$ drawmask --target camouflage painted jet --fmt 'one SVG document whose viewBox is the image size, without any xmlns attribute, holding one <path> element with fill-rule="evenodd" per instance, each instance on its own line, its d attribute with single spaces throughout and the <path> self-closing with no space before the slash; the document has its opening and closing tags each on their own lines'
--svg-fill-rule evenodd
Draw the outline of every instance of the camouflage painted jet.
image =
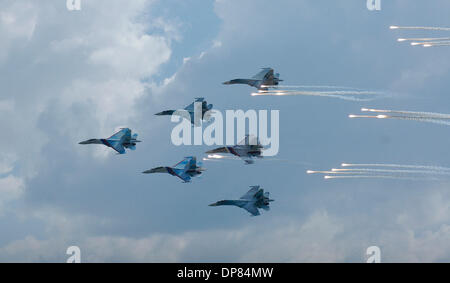
<svg viewBox="0 0 450 283">
<path fill-rule="evenodd" d="M 130 134 L 133 132 L 128 128 L 122 128 L 121 130 L 110 137 L 106 139 L 91 139 L 78 143 L 83 145 L 88 144 L 102 144 L 112 148 L 120 154 L 125 154 L 125 149 L 136 150 L 136 143 L 140 142 L 142 141 L 137 140 L 138 134 Z"/>
<path fill-rule="evenodd" d="M 208 205 L 211 206 L 220 206 L 229 205 L 236 206 L 242 208 L 246 210 L 254 216 L 260 215 L 259 209 L 263 209 L 267 211 L 270 211 L 269 203 L 275 201 L 269 198 L 269 192 L 263 192 L 265 191 L 259 187 L 261 186 L 251 186 L 249 191 L 238 200 L 224 200 Z"/>
<path fill-rule="evenodd" d="M 224 153 L 229 153 L 234 155 L 243 159 L 246 164 L 254 164 L 254 158 L 263 158 L 262 151 L 264 148 L 260 143 L 257 137 L 252 136 L 248 134 L 243 140 L 236 145 L 232 147 L 222 147 L 211 150 L 206 152 L 207 154 Z"/>
<path fill-rule="evenodd" d="M 263 68 L 262 70 L 251 79 L 236 79 L 225 82 L 223 84 L 227 85 L 238 84 L 246 84 L 256 88 L 259 90 L 268 90 L 268 87 L 278 85 L 280 81 L 284 81 L 280 79 L 280 74 L 278 73 L 274 74 L 274 70 L 271 68 Z"/>
<path fill-rule="evenodd" d="M 157 173 L 167 173 L 182 179 L 184 183 L 190 182 L 192 177 L 195 177 L 202 174 L 206 169 L 201 167 L 197 165 L 196 157 L 187 157 L 177 164 L 172 167 L 157 167 L 143 172 L 144 174 Z"/>
<path fill-rule="evenodd" d="M 190 120 L 190 122 L 194 125 L 198 126 L 200 121 L 195 121 L 195 110 L 200 111 L 201 110 L 201 117 L 199 112 L 198 116 L 202 119 L 200 120 L 208 120 L 209 116 L 207 114 L 208 111 L 212 110 L 213 106 L 212 104 L 207 104 L 207 102 L 203 99 L 205 98 L 195 98 L 194 102 L 185 107 L 183 110 L 187 111 L 188 116 L 179 115 L 183 118 Z M 154 114 L 160 116 L 166 115 L 170 116 L 177 112 L 177 110 L 167 110 Z M 201 103 L 201 109 L 196 109 L 195 109 L 196 103 Z M 182 112 L 179 113 L 182 114 Z"/>
</svg>

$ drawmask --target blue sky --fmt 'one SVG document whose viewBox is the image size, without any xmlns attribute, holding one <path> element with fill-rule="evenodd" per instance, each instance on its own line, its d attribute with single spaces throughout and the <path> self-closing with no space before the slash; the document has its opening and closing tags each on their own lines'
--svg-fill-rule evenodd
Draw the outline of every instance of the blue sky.
<svg viewBox="0 0 450 283">
<path fill-rule="evenodd" d="M 346 115 L 359 112 L 361 106 L 449 113 L 448 48 L 415 48 L 395 42 L 400 35 L 423 35 L 417 32 L 389 31 L 389 25 L 448 26 L 449 2 L 442 0 L 412 4 L 408 1 L 382 1 L 382 11 L 367 11 L 365 1 L 328 1 L 204 0 L 136 1 L 82 1 L 82 10 L 71 12 L 58 1 L 5 0 L 0 13 L 0 119 L 0 129 L 4 135 L 0 157 L 0 224 L 3 228 L 0 237 L 0 261 L 65 262 L 67 246 L 79 245 L 84 262 L 168 262 L 191 261 L 272 262 L 364 262 L 366 247 L 376 245 L 381 248 L 383 261 L 449 262 L 450 215 L 448 182 L 389 180 L 343 180 L 328 182 L 319 177 L 305 174 L 306 169 L 329 169 L 345 162 L 399 163 L 450 166 L 450 158 L 445 154 L 449 136 L 445 126 L 402 121 L 350 120 Z M 240 160 L 205 164 L 208 170 L 202 178 L 187 185 L 168 175 L 144 175 L 139 172 L 157 166 L 174 164 L 187 155 L 203 156 L 207 146 L 177 147 L 170 143 L 170 134 L 174 125 L 170 120 L 152 115 L 166 109 L 182 107 L 201 95 L 220 110 L 280 109 L 280 158 L 298 162 L 290 163 L 263 161 L 247 167 Z M 233 78 L 251 76 L 266 66 L 275 67 L 287 84 L 340 85 L 393 92 L 392 97 L 365 103 L 314 97 L 250 97 L 251 88 L 244 86 L 223 86 L 222 82 Z M 244 210 L 229 208 L 212 208 L 207 205 L 221 199 L 240 197 L 253 184 L 266 188 L 275 200 L 270 211 L 259 217 L 249 217 Z M 78 145 L 79 141 L 94 137 L 107 137 L 119 126 L 128 126 L 137 132 L 143 141 L 135 151 L 119 157 L 108 148 Z"/>
</svg>

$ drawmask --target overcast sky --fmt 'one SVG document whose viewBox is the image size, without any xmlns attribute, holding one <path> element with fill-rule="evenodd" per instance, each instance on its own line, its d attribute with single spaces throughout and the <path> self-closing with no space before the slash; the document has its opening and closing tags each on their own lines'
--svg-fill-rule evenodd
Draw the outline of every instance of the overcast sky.
<svg viewBox="0 0 450 283">
<path fill-rule="evenodd" d="M 450 127 L 406 121 L 352 120 L 347 118 L 348 113 L 358 113 L 361 106 L 450 113 L 450 71 L 449 48 L 417 48 L 395 42 L 400 35 L 448 36 L 447 32 L 435 33 L 389 31 L 389 25 L 449 26 L 450 2 L 443 0 L 428 1 L 382 0 L 382 11 L 368 11 L 365 0 L 334 1 L 318 0 L 133 0 L 81 0 L 82 11 L 68 11 L 64 1 L 1 0 L 0 21 L 0 147 L 0 261 L 65 262 L 67 246 L 80 246 L 83 262 L 176 262 L 180 261 L 283 262 L 364 262 L 366 249 L 374 245 L 381 247 L 382 261 L 450 262 L 450 181 L 348 180 L 325 181 L 321 177 L 304 174 L 307 169 L 329 169 L 343 162 L 421 164 L 450 166 L 448 147 Z M 203 164 L 209 171 L 188 185 L 169 175 L 144 175 L 139 172 L 161 165 L 173 165 L 189 154 L 201 158 L 210 146 L 173 146 L 169 137 L 174 126 L 169 117 L 154 116 L 158 111 L 184 107 L 196 97 L 204 97 L 219 110 L 280 110 L 280 150 L 277 158 L 291 162 L 260 161 L 250 167 L 238 160 Z M 274 67 L 286 84 L 341 85 L 394 92 L 392 97 L 365 103 L 317 97 L 251 97 L 249 86 L 224 86 L 222 82 L 233 78 L 253 76 L 262 67 Z M 254 218 L 239 208 L 207 206 L 216 200 L 239 198 L 252 185 L 261 185 L 275 200 L 270 211 Z M 82 146 L 77 143 L 90 138 L 108 137 L 121 125 L 132 128 L 143 142 L 125 155 L 117 155 L 110 149 L 100 146 Z"/>
</svg>

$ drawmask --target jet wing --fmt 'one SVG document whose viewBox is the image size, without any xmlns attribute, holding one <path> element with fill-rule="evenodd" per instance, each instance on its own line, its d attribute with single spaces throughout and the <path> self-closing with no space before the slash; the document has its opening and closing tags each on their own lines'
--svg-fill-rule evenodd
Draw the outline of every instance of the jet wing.
<svg viewBox="0 0 450 283">
<path fill-rule="evenodd" d="M 167 173 L 177 177 L 181 179 L 185 182 L 190 182 L 191 178 L 188 174 L 186 174 L 183 170 L 169 167 L 157 167 L 143 172 L 144 174 L 159 173 Z"/>
<path fill-rule="evenodd" d="M 246 135 L 244 139 L 239 142 L 238 145 L 260 145 L 259 140 L 256 136 L 252 135 Z"/>
<path fill-rule="evenodd" d="M 121 130 L 110 137 L 107 139 L 113 141 L 118 141 L 124 138 L 131 138 L 131 130 L 127 128 L 123 128 L 125 129 L 121 129 Z"/>
<path fill-rule="evenodd" d="M 254 216 L 256 216 L 260 215 L 260 212 L 259 211 L 253 202 L 249 202 L 249 203 L 242 207 L 242 208 L 246 210 Z"/>
<path fill-rule="evenodd" d="M 181 179 L 186 183 L 190 182 L 191 180 L 191 176 L 183 172 L 184 173 L 174 175 L 178 177 Z"/>
<path fill-rule="evenodd" d="M 240 198 L 242 199 L 252 199 L 258 191 L 260 187 L 261 186 L 251 186 L 251 189 L 245 194 Z"/>
<path fill-rule="evenodd" d="M 253 75 L 253 79 L 260 80 L 265 80 L 270 79 L 271 76 L 273 79 L 274 74 L 274 70 L 271 68 L 263 68 L 259 73 L 254 76 Z"/>
<path fill-rule="evenodd" d="M 111 147 L 115 150 L 120 154 L 124 154 L 125 153 L 125 149 L 123 145 L 125 143 L 130 141 L 131 139 L 131 130 L 127 128 L 123 128 L 125 129 L 122 129 L 118 132 L 107 139 L 107 141 Z"/>
<path fill-rule="evenodd" d="M 120 154 L 125 154 L 126 152 L 124 146 L 123 147 L 122 143 L 118 142 L 110 142 L 112 148 L 118 152 Z"/>
<path fill-rule="evenodd" d="M 264 190 L 262 189 L 260 189 L 255 193 L 254 198 L 258 200 L 263 198 L 264 196 Z"/>
<path fill-rule="evenodd" d="M 180 162 L 173 166 L 173 168 L 178 169 L 186 170 L 196 165 L 196 157 L 187 157 Z"/>
<path fill-rule="evenodd" d="M 185 110 L 189 112 L 194 112 L 194 103 L 196 102 L 194 102 L 190 104 L 185 107 L 184 110 Z"/>
<path fill-rule="evenodd" d="M 200 98 L 195 98 L 194 102 L 193 102 L 185 107 L 184 110 L 188 111 L 189 112 L 194 112 L 195 108 L 194 110 L 195 103 L 202 103 L 202 105 L 205 100 L 203 97 L 198 97 Z"/>
</svg>

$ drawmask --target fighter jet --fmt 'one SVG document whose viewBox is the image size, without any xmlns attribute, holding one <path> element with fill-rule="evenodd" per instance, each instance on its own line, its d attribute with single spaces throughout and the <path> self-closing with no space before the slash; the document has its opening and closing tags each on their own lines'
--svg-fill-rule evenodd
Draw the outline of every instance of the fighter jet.
<svg viewBox="0 0 450 283">
<path fill-rule="evenodd" d="M 259 90 L 268 90 L 268 87 L 278 85 L 280 81 L 284 81 L 280 79 L 280 74 L 278 73 L 274 74 L 274 70 L 271 68 L 263 68 L 262 70 L 251 79 L 236 79 L 225 82 L 223 84 L 227 85 L 236 84 L 246 84 L 256 88 Z"/>
<path fill-rule="evenodd" d="M 195 111 L 201 111 L 202 112 L 198 114 L 202 121 L 203 120 L 208 120 L 209 116 L 207 114 L 208 111 L 212 110 L 213 106 L 212 104 L 207 104 L 207 102 L 203 99 L 205 98 L 195 98 L 194 102 L 185 107 L 184 110 L 187 111 L 188 115 L 187 117 L 180 115 L 183 118 L 190 120 L 190 122 L 194 125 L 199 125 L 200 121 L 195 121 Z M 159 116 L 168 115 L 170 116 L 177 112 L 177 110 L 167 110 L 154 114 Z M 201 103 L 201 109 L 196 109 L 195 108 L 196 103 Z"/>
<path fill-rule="evenodd" d="M 250 190 L 238 200 L 224 200 L 208 205 L 211 206 L 216 206 L 231 205 L 236 206 L 242 208 L 246 210 L 254 216 L 260 215 L 259 209 L 263 209 L 267 211 L 271 210 L 270 209 L 269 205 L 273 200 L 269 198 L 269 192 L 264 193 L 264 189 L 260 189 L 260 186 L 250 186 Z"/>
<path fill-rule="evenodd" d="M 260 143 L 257 137 L 252 136 L 248 134 L 241 142 L 236 145 L 232 147 L 222 147 L 211 150 L 206 152 L 207 154 L 224 153 L 229 153 L 234 155 L 243 159 L 246 164 L 254 164 L 254 158 L 263 158 L 262 151 L 264 148 Z"/>
<path fill-rule="evenodd" d="M 136 143 L 140 142 L 142 141 L 137 140 L 138 134 L 131 135 L 132 131 L 128 128 L 122 128 L 121 130 L 110 137 L 106 139 L 91 139 L 78 143 L 83 145 L 88 144 L 102 144 L 112 148 L 120 154 L 125 154 L 125 149 L 136 150 Z"/>
<path fill-rule="evenodd" d="M 157 173 L 167 173 L 180 178 L 185 183 L 191 182 L 191 178 L 203 174 L 201 173 L 207 170 L 197 165 L 196 157 L 185 157 L 185 159 L 180 162 L 172 167 L 157 167 L 143 172 L 144 174 Z"/>
</svg>

